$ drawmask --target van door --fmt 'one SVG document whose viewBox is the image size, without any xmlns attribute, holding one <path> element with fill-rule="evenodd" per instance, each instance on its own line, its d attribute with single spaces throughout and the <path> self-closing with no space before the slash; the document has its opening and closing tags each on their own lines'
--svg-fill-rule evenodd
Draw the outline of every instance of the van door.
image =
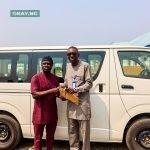
<svg viewBox="0 0 150 150">
<path fill-rule="evenodd" d="M 126 50 L 125 50 L 120 49 L 115 51 L 116 63 L 118 80 L 118 84 L 121 97 L 129 115 L 132 117 L 139 114 L 150 112 L 150 64 L 150 51 L 142 49 Z"/>
<path fill-rule="evenodd" d="M 108 141 L 109 137 L 109 72 L 109 49 L 89 49 L 85 52 L 80 51 L 80 57 L 81 61 L 83 59 L 88 62 L 90 66 L 93 79 L 93 86 L 90 91 L 91 105 L 91 111 L 92 115 L 91 120 L 91 141 Z"/>
<path fill-rule="evenodd" d="M 121 98 L 125 106 L 127 111 L 131 117 L 135 116 L 136 115 L 144 113 L 148 113 L 150 110 L 150 51 L 143 49 L 132 49 L 128 50 L 124 49 L 118 49 L 120 50 L 115 50 L 114 53 L 116 61 L 116 65 L 118 81 L 118 85 L 120 93 Z"/>
<path fill-rule="evenodd" d="M 124 123 L 125 126 L 129 121 L 128 128 L 129 129 L 124 132 L 126 132 L 126 136 L 125 138 L 127 145 L 129 149 L 150 149 L 149 141 L 150 129 L 150 117 L 149 119 L 150 111 L 150 50 L 148 49 L 132 49 L 128 50 L 116 50 L 115 53 L 116 60 L 116 64 L 118 79 L 118 84 L 121 98 L 131 118 Z"/>
<path fill-rule="evenodd" d="M 93 86 L 91 90 L 90 89 L 91 103 L 91 109 L 92 113 L 91 124 L 91 141 L 108 141 L 109 137 L 109 49 L 79 49 L 80 56 L 79 58 L 84 61 L 88 62 L 90 66 L 93 79 Z M 61 67 L 63 71 L 63 75 L 59 70 L 58 76 L 60 74 L 59 73 L 64 76 L 65 72 L 67 57 L 66 53 L 57 51 L 52 51 L 51 49 L 51 52 L 35 52 L 33 55 L 33 62 L 32 66 L 33 68 L 33 72 L 36 73 L 41 70 L 40 66 L 41 60 L 43 56 L 48 55 L 52 56 L 52 57 L 54 61 L 54 67 L 56 64 L 56 67 Z M 66 140 L 68 139 L 68 127 L 66 111 L 67 107 L 66 106 L 66 102 L 62 102 L 59 98 L 57 101 L 58 107 L 58 122 L 56 131 L 55 135 L 55 139 Z M 30 102 L 32 102 L 31 107 L 33 110 L 33 101 Z M 31 131 L 33 135 L 33 128 L 31 128 Z M 53 73 L 53 68 L 52 71 Z"/>
</svg>

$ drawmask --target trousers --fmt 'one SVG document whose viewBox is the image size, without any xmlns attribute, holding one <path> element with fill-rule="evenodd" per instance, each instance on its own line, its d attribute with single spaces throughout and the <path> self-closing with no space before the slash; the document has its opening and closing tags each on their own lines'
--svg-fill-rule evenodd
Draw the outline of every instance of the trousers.
<svg viewBox="0 0 150 150">
<path fill-rule="evenodd" d="M 68 130 L 69 138 L 70 150 L 79 150 L 80 138 L 80 133 L 81 135 L 83 144 L 82 146 L 82 150 L 90 150 L 90 120 L 80 120 L 72 119 L 68 118 Z"/>
<path fill-rule="evenodd" d="M 54 136 L 56 128 L 57 123 L 52 123 L 50 124 L 45 124 L 47 125 L 41 124 L 34 124 L 34 150 L 42 150 L 42 138 L 45 125 L 46 127 L 46 144 L 47 150 L 52 150 L 53 148 Z"/>
</svg>

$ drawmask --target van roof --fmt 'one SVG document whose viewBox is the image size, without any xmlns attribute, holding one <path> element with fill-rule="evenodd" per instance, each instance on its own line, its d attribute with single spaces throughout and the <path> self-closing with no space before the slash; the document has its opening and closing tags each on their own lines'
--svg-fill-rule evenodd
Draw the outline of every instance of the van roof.
<svg viewBox="0 0 150 150">
<path fill-rule="evenodd" d="M 26 47 L 28 46 L 23 46 L 21 47 L 0 47 L 0 50 L 43 50 L 47 49 L 58 50 L 66 50 L 71 46 L 32 46 Z M 149 48 L 141 46 L 127 45 L 84 45 L 80 46 L 76 46 L 77 48 L 82 49 L 99 49 L 97 48 L 106 49 L 111 49 L 126 48 L 124 49 L 129 48 L 140 48 L 138 49 L 142 48 L 147 49 Z"/>
</svg>

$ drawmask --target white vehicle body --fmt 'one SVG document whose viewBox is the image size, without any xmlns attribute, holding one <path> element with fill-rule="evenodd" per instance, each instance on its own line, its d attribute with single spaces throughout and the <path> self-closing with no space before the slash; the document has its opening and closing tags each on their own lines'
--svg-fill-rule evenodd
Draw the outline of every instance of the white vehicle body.
<svg viewBox="0 0 150 150">
<path fill-rule="evenodd" d="M 150 124 L 150 49 L 145 47 L 131 46 L 107 45 L 105 46 L 78 46 L 80 55 L 80 59 L 87 61 L 90 64 L 93 77 L 93 86 L 90 92 L 92 113 L 91 124 L 91 141 L 102 142 L 122 142 L 125 138 L 129 149 L 135 148 L 134 141 L 135 143 L 141 148 L 149 146 L 150 140 L 150 126 L 146 124 Z M 53 71 L 55 67 L 58 71 L 54 74 L 64 78 L 66 62 L 67 64 L 66 49 L 69 47 L 63 46 L 53 46 L 51 47 L 1 47 L 0 50 L 0 149 L 6 149 L 12 146 L 16 146 L 20 140 L 21 135 L 25 138 L 33 138 L 32 112 L 33 110 L 34 101 L 30 93 L 30 78 L 36 73 L 41 70 L 40 65 L 41 58 L 46 55 L 50 55 L 54 61 Z M 58 107 L 58 122 L 55 135 L 55 139 L 64 140 L 68 140 L 66 110 L 66 102 L 62 101 L 58 97 L 57 101 Z M 147 126 L 139 130 L 140 135 L 135 137 L 137 140 L 133 141 L 133 145 L 129 142 L 133 140 L 129 138 L 134 129 L 134 123 L 138 124 L 141 119 Z M 19 137 L 16 142 L 12 141 L 14 137 L 13 132 L 20 132 Z M 140 139 L 140 136 L 146 137 L 148 140 L 148 144 Z M 14 123 L 15 129 L 9 124 Z M 10 129 L 6 131 L 9 127 Z"/>
</svg>

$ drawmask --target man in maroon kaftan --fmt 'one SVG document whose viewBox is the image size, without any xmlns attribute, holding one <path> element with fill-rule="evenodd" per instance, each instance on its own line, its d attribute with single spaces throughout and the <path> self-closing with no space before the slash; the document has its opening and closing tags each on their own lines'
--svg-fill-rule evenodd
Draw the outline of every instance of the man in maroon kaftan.
<svg viewBox="0 0 150 150">
<path fill-rule="evenodd" d="M 34 127 L 34 150 L 41 150 L 41 145 L 44 127 L 45 125 L 46 127 L 46 142 L 47 150 L 52 150 L 53 145 L 54 135 L 57 123 L 58 116 L 57 115 L 57 111 L 56 96 L 58 93 L 58 88 L 59 84 L 58 77 L 50 73 L 53 63 L 53 61 L 51 57 L 49 56 L 47 56 L 43 58 L 41 63 L 42 69 L 43 71 L 33 76 L 31 80 L 31 93 L 34 99 L 35 99 L 34 104 L 33 116 L 32 120 Z"/>
</svg>

